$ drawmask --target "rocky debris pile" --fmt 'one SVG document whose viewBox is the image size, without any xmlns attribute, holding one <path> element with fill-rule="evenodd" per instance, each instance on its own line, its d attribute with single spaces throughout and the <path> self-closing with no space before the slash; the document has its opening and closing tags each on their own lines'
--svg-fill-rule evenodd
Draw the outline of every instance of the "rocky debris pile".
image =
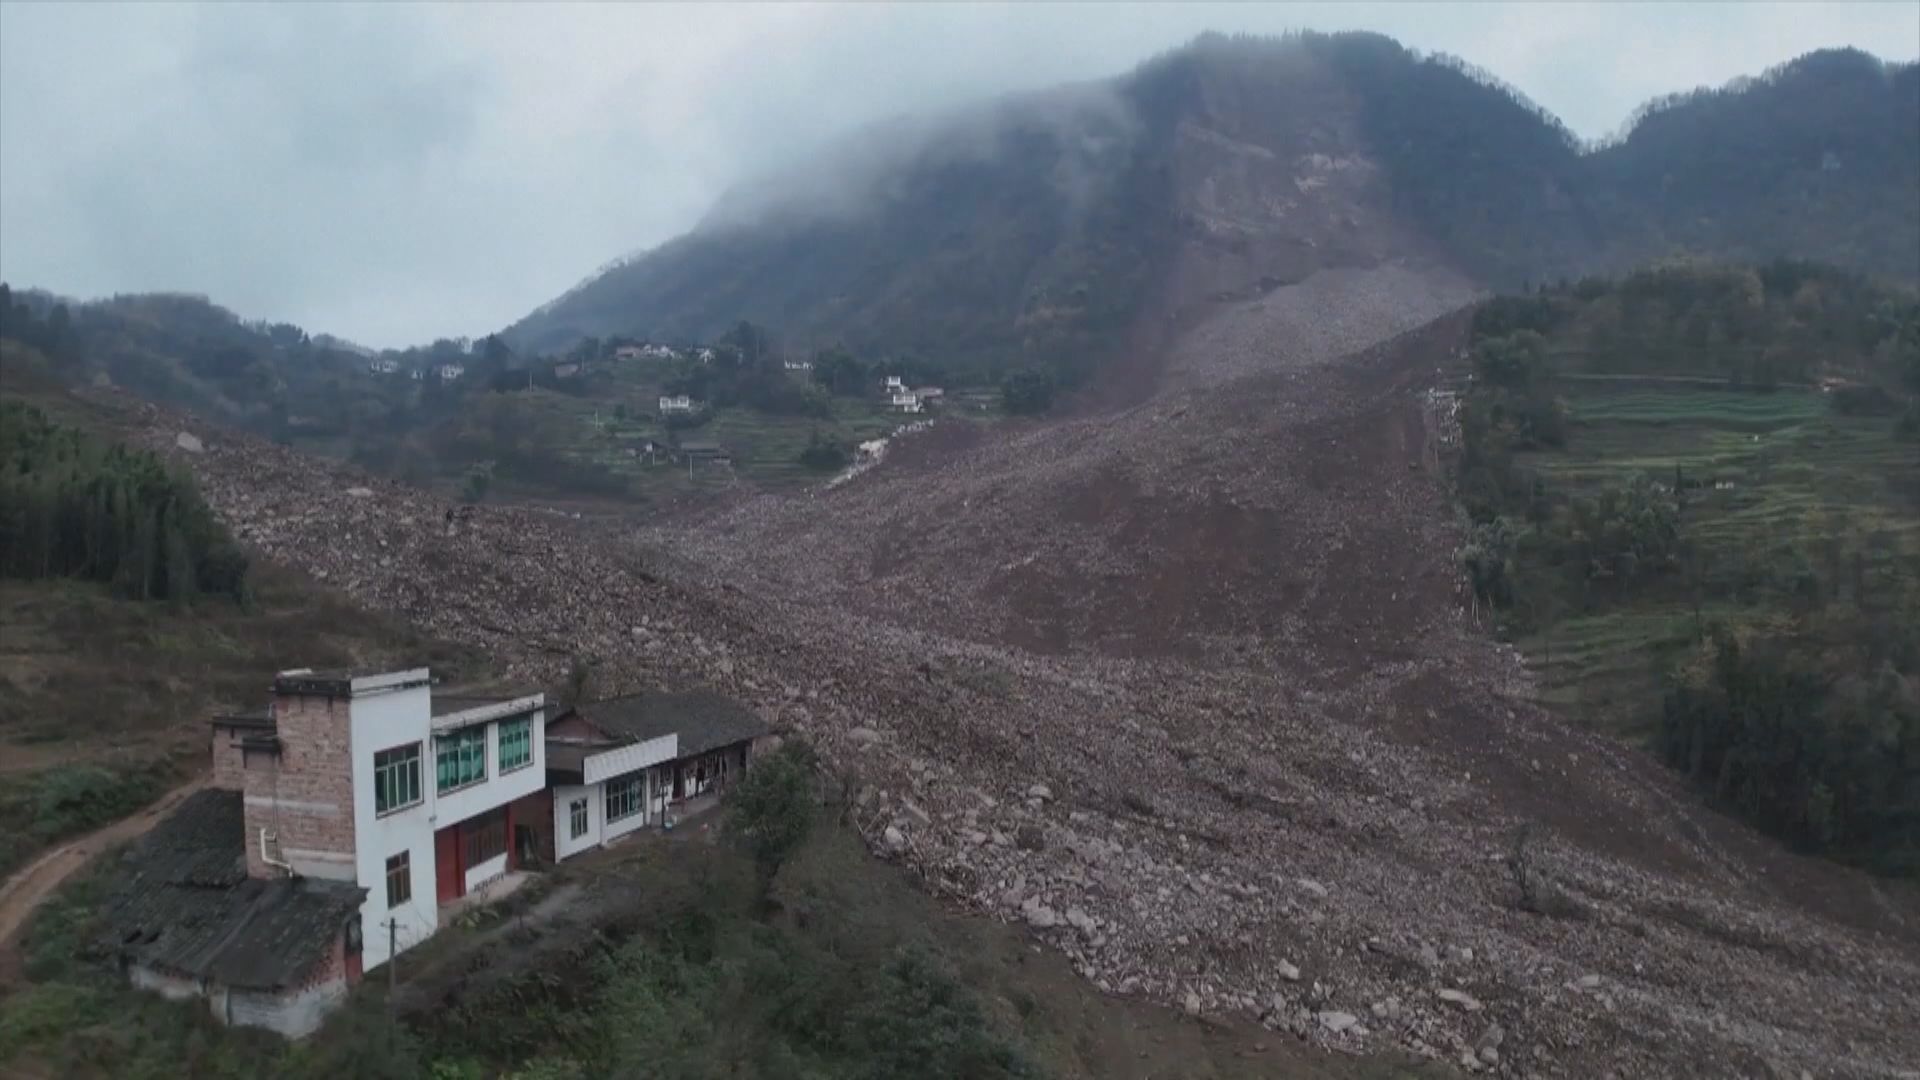
<svg viewBox="0 0 1920 1080">
<path fill-rule="evenodd" d="M 841 472 L 827 481 L 824 487 L 828 490 L 838 487 L 858 477 L 881 463 L 885 456 L 888 445 L 892 440 L 924 431 L 932 425 L 933 421 L 929 419 L 906 424 L 897 428 L 887 437 L 863 442 L 858 446 L 854 462 Z"/>
<path fill-rule="evenodd" d="M 1149 996 L 1196 1015 L 1231 1013 L 1342 1048 L 1402 1045 L 1472 1070 L 1511 1075 L 1888 1075 L 1920 1058 L 1920 960 L 1913 897 L 1781 853 L 1704 809 L 1642 755 L 1565 728 L 1533 707 L 1524 665 L 1469 622 L 1458 600 L 1452 519 L 1425 455 L 1424 401 L 1437 356 L 1458 347 L 1465 321 L 1455 317 L 1355 358 L 1174 391 L 1120 415 L 1032 427 L 932 454 L 908 454 L 813 499 L 759 499 L 685 525 L 643 532 L 513 508 L 463 507 L 250 439 L 222 437 L 183 457 L 222 516 L 255 548 L 443 636 L 488 648 L 515 674 L 556 680 L 574 655 L 596 660 L 609 688 L 712 685 L 748 701 L 777 726 L 806 733 L 847 781 L 855 819 L 877 854 L 912 867 L 931 890 L 994 917 L 1024 924 L 1106 991 Z M 1518 824 L 1536 825 L 1531 869 L 1567 898 L 1563 915 L 1521 912 L 1504 865 Z M 153 416 L 150 442 L 168 450 L 180 421 Z"/>
<path fill-rule="evenodd" d="M 1245 378 L 1271 374 L 1278 368 L 1319 364 L 1365 351 L 1384 340 L 1416 329 L 1457 310 L 1479 294 L 1472 282 L 1437 267 L 1392 264 L 1322 270 L 1293 285 L 1276 288 L 1259 297 L 1221 308 L 1184 338 L 1168 369 L 1168 381 L 1178 387 L 1217 386 Z"/>
</svg>

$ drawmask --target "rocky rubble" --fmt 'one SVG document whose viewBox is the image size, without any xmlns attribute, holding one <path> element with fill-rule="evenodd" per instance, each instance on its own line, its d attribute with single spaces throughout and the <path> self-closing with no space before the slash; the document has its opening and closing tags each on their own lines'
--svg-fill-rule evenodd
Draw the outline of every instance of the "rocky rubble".
<svg viewBox="0 0 1920 1080">
<path fill-rule="evenodd" d="M 596 660 L 612 688 L 714 684 L 815 741 L 842 777 L 875 855 L 901 862 L 953 902 L 1028 927 L 1106 992 L 1149 996 L 1196 1015 L 1232 1014 L 1349 1050 L 1399 1044 L 1481 1073 L 1554 1076 L 1892 1075 L 1920 1060 L 1920 957 L 1913 895 L 1786 855 L 1707 811 L 1642 755 L 1567 729 L 1532 706 L 1524 667 L 1462 612 L 1450 557 L 1458 537 L 1426 455 L 1424 392 L 1464 328 L 1455 317 L 1346 361 L 1264 368 L 1235 352 L 1225 375 L 1197 377 L 1123 413 L 943 442 L 942 425 L 899 440 L 883 466 L 816 498 L 762 500 L 650 531 L 523 508 L 466 508 L 253 440 L 197 429 L 202 452 L 181 455 L 222 515 L 253 548 L 444 636 L 488 648 L 515 675 L 556 680 L 576 654 Z M 1568 898 L 1567 915 L 1519 911 L 1503 863 L 1516 825 L 1534 823 L 1533 869 Z M 149 442 L 172 451 L 182 420 L 151 413 Z M 1208 348 L 1257 350 L 1252 322 Z"/>
</svg>

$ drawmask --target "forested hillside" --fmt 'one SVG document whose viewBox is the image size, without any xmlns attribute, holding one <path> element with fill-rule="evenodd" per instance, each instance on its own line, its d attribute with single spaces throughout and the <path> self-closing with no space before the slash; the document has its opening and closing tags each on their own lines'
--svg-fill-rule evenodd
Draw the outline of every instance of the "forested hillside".
<svg viewBox="0 0 1920 1080">
<path fill-rule="evenodd" d="M 1474 377 L 1463 403 L 1459 493 L 1474 526 L 1462 559 L 1479 597 L 1499 609 L 1536 666 L 1549 697 L 1583 720 L 1640 736 L 1720 802 L 1791 842 L 1901 874 L 1920 871 L 1920 297 L 1846 272 L 1786 261 L 1754 269 L 1677 265 L 1488 302 L 1474 318 Z"/>
<path fill-rule="evenodd" d="M 666 341 L 709 341 L 742 317 L 776 329 L 798 350 L 837 343 L 854 350 L 992 370 L 1043 352 L 1068 368 L 1085 361 L 1135 312 L 1169 232 L 1166 142 L 1174 114 L 1151 99 L 1159 82 L 1149 80 L 1011 99 L 937 129 L 882 133 L 883 145 L 839 147 L 793 176 L 730 193 L 697 231 L 584 285 L 506 334 L 518 347 L 563 347 L 579 337 L 622 333 Z"/>
<path fill-rule="evenodd" d="M 150 400 L 186 407 L 218 421 L 281 437 L 297 429 L 344 431 L 355 423 L 385 419 L 362 352 L 287 324 L 248 321 L 200 296 L 168 293 L 125 295 L 87 303 L 70 302 L 42 293 L 14 292 L 0 283 L 0 336 L 35 348 L 42 372 L 64 382 L 108 381 Z"/>
<path fill-rule="evenodd" d="M 1608 144 L 1592 156 L 1592 170 L 1604 188 L 1617 192 L 1623 229 L 1649 237 L 1657 249 L 1687 250 L 1754 262 L 1784 257 L 1813 258 L 1910 281 L 1920 277 L 1920 232 L 1913 217 L 1920 204 L 1920 64 L 1885 64 L 1855 49 L 1815 52 L 1750 80 L 1656 99 L 1638 111 L 1625 138 Z"/>
<path fill-rule="evenodd" d="M 1377 34 L 1307 34 L 1278 40 L 1205 37 L 1109 83 L 1032 96 L 835 147 L 783 177 L 729 194 L 712 217 L 688 235 L 599 275 L 507 330 L 510 341 L 545 348 L 615 332 L 704 340 L 744 316 L 803 349 L 841 341 L 864 353 L 898 354 L 991 371 L 1039 365 L 1072 380 L 1115 352 L 1141 317 L 1195 296 L 1176 277 L 1193 242 L 1214 246 L 1220 266 L 1205 283 L 1211 295 L 1245 295 L 1322 267 L 1424 254 L 1422 244 L 1395 226 L 1412 229 L 1449 261 L 1496 288 L 1628 267 L 1679 251 L 1746 258 L 1807 257 L 1904 279 L 1920 278 L 1920 240 L 1910 222 L 1920 174 L 1920 67 L 1884 64 L 1857 51 L 1819 52 L 1726 88 L 1673 95 L 1643 107 L 1622 139 L 1592 148 L 1497 78 L 1449 56 L 1421 56 Z M 783 183 L 800 191 L 777 199 L 762 193 Z M 1321 229 L 1320 209 L 1340 228 Z"/>
<path fill-rule="evenodd" d="M 33 579 L 71 577 L 106 583 L 131 600 L 166 599 L 181 605 L 206 592 L 237 601 L 245 599 L 247 558 L 219 525 L 186 478 L 173 473 L 153 454 L 106 443 L 78 430 L 49 422 L 37 407 L 0 400 L 0 578 Z"/>
</svg>

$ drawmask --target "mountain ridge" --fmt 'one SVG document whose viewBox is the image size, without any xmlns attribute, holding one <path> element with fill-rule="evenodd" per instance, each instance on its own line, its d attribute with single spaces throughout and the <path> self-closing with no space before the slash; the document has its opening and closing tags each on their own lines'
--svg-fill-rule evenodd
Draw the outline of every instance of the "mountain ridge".
<svg viewBox="0 0 1920 1080">
<path fill-rule="evenodd" d="M 799 350 L 837 344 L 872 353 L 921 355 L 975 373 L 1038 365 L 1080 379 L 1125 351 L 1144 308 L 1157 318 L 1220 293 L 1240 299 L 1320 269 L 1407 259 L 1440 263 L 1493 287 L 1609 271 L 1675 252 L 1756 259 L 1792 254 L 1906 279 L 1920 278 L 1920 248 L 1910 231 L 1884 227 L 1920 179 L 1920 65 L 1881 62 L 1857 50 L 1821 50 L 1726 86 L 1665 95 L 1637 110 L 1623 135 L 1587 144 L 1515 89 L 1460 59 L 1420 55 L 1379 34 L 1301 35 L 1277 39 L 1204 36 L 1113 79 L 1006 98 L 915 126 L 920 141 L 851 192 L 834 190 L 836 145 L 799 171 L 844 204 L 868 194 L 861 211 L 770 221 L 739 212 L 753 184 L 732 188 L 695 229 L 592 278 L 502 332 L 517 347 L 544 349 L 610 333 L 702 340 L 743 317 L 767 325 Z M 1202 281 L 1169 281 L 1167 268 L 1197 242 L 1211 251 Z M 969 128 L 994 154 L 955 157 L 943 134 Z"/>
</svg>

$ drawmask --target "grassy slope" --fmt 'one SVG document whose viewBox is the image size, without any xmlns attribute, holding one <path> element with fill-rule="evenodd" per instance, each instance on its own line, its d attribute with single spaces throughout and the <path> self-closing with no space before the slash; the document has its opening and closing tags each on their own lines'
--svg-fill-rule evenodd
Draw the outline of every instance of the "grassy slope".
<svg viewBox="0 0 1920 1080">
<path fill-rule="evenodd" d="M 250 576 L 254 598 L 246 608 L 208 597 L 183 610 L 116 598 L 106 586 L 76 581 L 0 581 L 0 874 L 10 870 L 46 846 L 134 811 L 177 781 L 206 768 L 207 719 L 214 711 L 260 705 L 272 672 L 294 666 L 424 664 L 459 680 L 480 674 L 471 654 L 425 638 L 391 619 L 370 615 L 292 571 L 257 563 Z M 114 415 L 33 376 L 24 364 L 10 368 L 0 393 L 33 402 L 58 421 L 112 436 Z M 0 359 L 22 359 L 9 347 Z"/>
<path fill-rule="evenodd" d="M 33 1076 L 178 1076 L 581 1077 L 562 1058 L 594 1047 L 647 1045 L 646 1059 L 661 1077 L 871 1075 L 858 1047 L 793 1034 L 814 1010 L 873 1010 L 874 975 L 910 949 L 957 979 L 991 1037 L 1011 1046 L 1035 1075 L 1061 1077 L 1299 1078 L 1325 1080 L 1450 1075 L 1444 1066 L 1325 1053 L 1245 1022 L 1192 1021 L 1155 1005 L 1102 996 L 1055 953 L 1035 946 L 1015 927 L 950 912 L 896 870 L 869 857 L 850 831 L 823 826 L 779 875 L 772 912 L 760 906 L 750 864 L 726 844 L 650 836 L 566 866 L 493 912 L 463 920 L 402 961 L 402 1030 L 391 1038 L 384 1028 L 385 980 L 371 979 L 322 1034 L 294 1049 L 257 1034 L 218 1028 L 198 1009 L 122 989 L 97 958 L 74 958 L 87 937 L 86 914 L 111 881 L 108 869 L 70 886 L 29 930 L 26 967 L 35 982 L 0 1017 L 0 1062 L 22 1062 Z M 963 1005 L 927 1025 L 910 1021 L 891 1033 L 906 1040 L 939 1031 L 958 1038 L 971 1028 Z M 673 971 L 674 992 L 662 1002 L 647 995 L 645 978 L 620 985 L 607 964 L 632 972 Z M 680 970 L 673 959 L 695 938 L 713 943 L 705 962 Z M 560 914 L 537 915 L 564 886 L 587 896 Z M 609 903 L 590 915 L 594 896 Z"/>
<path fill-rule="evenodd" d="M 1850 531 L 1884 534 L 1888 546 L 1871 557 L 1912 559 L 1920 554 L 1920 513 L 1916 513 L 1916 447 L 1888 438 L 1888 419 L 1836 416 L 1820 392 L 1785 390 L 1770 394 L 1693 388 L 1569 381 L 1561 384 L 1573 419 L 1566 450 L 1523 455 L 1517 460 L 1540 471 L 1554 488 L 1574 494 L 1591 493 L 1640 473 L 1670 481 L 1677 465 L 1689 483 L 1706 482 L 1707 488 L 1688 491 L 1682 526 L 1711 560 L 1715 554 L 1794 547 L 1817 552 L 1827 537 Z M 1640 590 L 1626 605 L 1558 620 L 1550 632 L 1521 640 L 1550 701 L 1573 708 L 1579 716 L 1629 737 L 1646 736 L 1658 723 L 1661 676 L 1674 657 L 1694 640 L 1695 612 L 1684 587 Z M 1701 621 L 1762 619 L 1781 614 L 1779 597 L 1762 596 L 1746 604 L 1718 603 L 1701 607 Z"/>
<path fill-rule="evenodd" d="M 477 671 L 467 653 L 432 642 L 390 620 L 363 613 L 340 597 L 277 567 L 259 566 L 252 573 L 256 598 L 246 609 L 209 598 L 184 611 L 118 599 L 102 586 L 71 581 L 7 582 L 0 591 L 0 761 L 0 872 L 10 869 L 47 845 L 130 813 L 171 784 L 206 768 L 207 719 L 214 711 L 260 705 L 272 672 L 294 666 L 427 665 L 458 680 Z"/>
</svg>

